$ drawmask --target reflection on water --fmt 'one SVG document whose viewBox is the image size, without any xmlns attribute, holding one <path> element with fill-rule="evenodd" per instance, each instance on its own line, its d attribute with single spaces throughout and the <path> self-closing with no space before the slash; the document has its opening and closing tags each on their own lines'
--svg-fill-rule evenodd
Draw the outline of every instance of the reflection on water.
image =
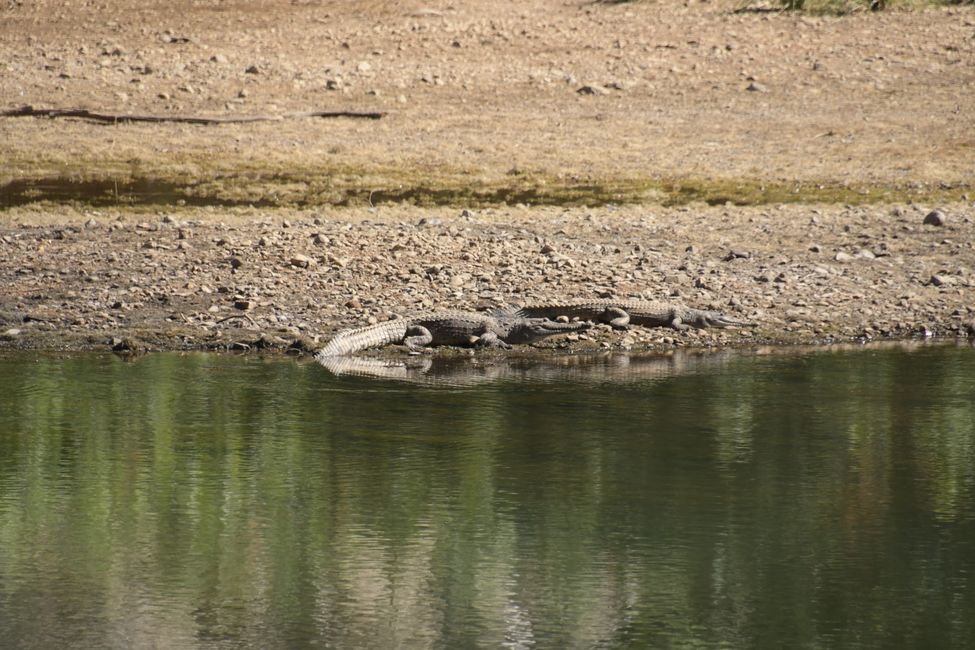
<svg viewBox="0 0 975 650">
<path fill-rule="evenodd" d="M 154 355 L 129 363 L 106 356 L 0 358 L 0 647 L 336 648 L 971 647 L 975 644 L 975 356 L 971 349 L 924 348 L 758 357 L 595 358 L 570 361 L 468 362 L 466 376 L 437 363 L 403 370 L 408 381 L 332 374 L 317 364 L 206 355 Z"/>
</svg>

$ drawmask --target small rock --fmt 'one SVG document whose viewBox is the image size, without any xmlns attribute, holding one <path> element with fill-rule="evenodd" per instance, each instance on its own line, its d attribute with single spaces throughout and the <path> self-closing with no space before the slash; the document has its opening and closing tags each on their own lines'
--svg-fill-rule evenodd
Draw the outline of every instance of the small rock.
<svg viewBox="0 0 975 650">
<path fill-rule="evenodd" d="M 809 251 L 812 252 L 816 253 L 820 253 L 822 250 L 821 246 L 817 244 L 814 244 L 809 247 Z"/>
<path fill-rule="evenodd" d="M 946 221 L 946 215 L 940 210 L 935 209 L 928 213 L 923 220 L 923 224 L 936 226 L 940 227 L 945 225 Z"/>
<path fill-rule="evenodd" d="M 602 86 L 597 84 L 586 84 L 577 89 L 576 93 L 583 95 L 605 95 L 609 94 L 609 90 Z"/>
<path fill-rule="evenodd" d="M 835 261 L 842 262 L 850 262 L 854 260 L 854 256 L 842 251 L 837 253 L 834 257 Z"/>
<path fill-rule="evenodd" d="M 622 91 L 628 90 L 632 84 L 626 81 L 620 80 L 616 80 L 606 83 L 605 87 L 610 89 Z"/>
<path fill-rule="evenodd" d="M 937 287 L 943 286 L 947 285 L 951 283 L 951 278 L 947 276 L 938 274 L 933 274 L 930 279 L 930 284 Z"/>
<path fill-rule="evenodd" d="M 362 305 L 358 298 L 353 298 L 345 303 L 344 307 L 351 309 L 355 309 L 357 310 L 362 308 Z"/>
<path fill-rule="evenodd" d="M 331 242 L 328 238 L 321 234 L 315 234 L 312 238 L 312 243 L 316 245 L 327 245 Z"/>
<path fill-rule="evenodd" d="M 229 259 L 229 263 L 233 269 L 237 269 L 241 267 L 243 263 L 241 259 L 237 257 L 233 257 Z"/>
<path fill-rule="evenodd" d="M 302 254 L 294 254 L 290 259 L 290 265 L 301 268 L 307 268 L 311 265 L 314 264 L 314 260 L 311 258 Z"/>
<path fill-rule="evenodd" d="M 245 73 L 250 74 L 258 74 L 259 72 L 259 68 L 255 65 L 250 65 L 245 69 Z"/>
<path fill-rule="evenodd" d="M 0 334 L 0 340 L 11 341 L 17 338 L 21 334 L 21 330 L 16 328 L 9 328 Z"/>
<path fill-rule="evenodd" d="M 735 259 L 747 259 L 751 258 L 751 253 L 746 251 L 737 250 L 732 249 L 728 253 L 723 259 L 726 261 L 731 261 Z"/>
<path fill-rule="evenodd" d="M 244 311 L 251 309 L 253 305 L 252 301 L 244 299 L 234 300 L 234 308 Z"/>
<path fill-rule="evenodd" d="M 764 85 L 758 82 L 752 81 L 746 88 L 747 91 L 764 93 L 768 92 L 768 88 Z"/>
<path fill-rule="evenodd" d="M 145 352 L 145 346 L 141 344 L 133 339 L 127 337 L 121 338 L 117 337 L 113 337 L 110 342 L 112 351 L 117 353 L 126 354 L 135 354 Z"/>
</svg>

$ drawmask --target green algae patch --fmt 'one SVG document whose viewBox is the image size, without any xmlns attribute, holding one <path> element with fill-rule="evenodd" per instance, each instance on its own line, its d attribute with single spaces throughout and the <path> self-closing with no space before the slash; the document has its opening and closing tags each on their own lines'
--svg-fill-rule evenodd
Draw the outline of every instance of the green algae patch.
<svg viewBox="0 0 975 650">
<path fill-rule="evenodd" d="M 681 179 L 655 181 L 656 188 L 665 197 L 660 203 L 672 206 L 685 205 L 697 202 L 713 205 L 758 206 L 772 204 L 806 203 L 811 204 L 841 204 L 860 205 L 917 201 L 953 201 L 962 200 L 973 191 L 970 185 L 907 183 L 900 185 L 862 184 L 773 181 L 753 179 L 714 179 L 685 178 Z"/>
<path fill-rule="evenodd" d="M 497 172 L 479 169 L 458 169 L 427 165 L 375 166 L 333 165 L 290 167 L 283 161 L 271 161 L 262 166 L 255 161 L 222 165 L 207 161 L 191 161 L 154 167 L 142 161 L 76 166 L 58 169 L 20 165 L 16 173 L 0 177 L 0 208 L 46 203 L 104 207 L 216 206 L 289 207 L 366 206 L 396 203 L 428 207 L 492 207 L 508 205 L 593 206 L 612 204 L 656 204 L 674 206 L 694 204 L 749 206 L 790 203 L 845 204 L 855 205 L 917 201 L 934 202 L 964 200 L 973 191 L 969 185 L 909 183 L 893 185 L 721 178 L 611 178 L 562 176 L 540 171 Z"/>
</svg>

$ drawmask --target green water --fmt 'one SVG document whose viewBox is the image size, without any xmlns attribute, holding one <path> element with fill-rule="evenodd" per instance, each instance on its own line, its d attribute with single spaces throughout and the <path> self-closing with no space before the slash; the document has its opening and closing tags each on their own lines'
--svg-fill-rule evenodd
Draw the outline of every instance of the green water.
<svg viewBox="0 0 975 650">
<path fill-rule="evenodd" d="M 615 357 L 461 368 L 436 366 L 402 380 L 333 375 L 317 364 L 213 355 L 152 355 L 129 363 L 113 356 L 0 356 L 0 648 L 975 648 L 975 349 L 923 348 L 748 357 L 727 356 L 645 361 Z"/>
</svg>

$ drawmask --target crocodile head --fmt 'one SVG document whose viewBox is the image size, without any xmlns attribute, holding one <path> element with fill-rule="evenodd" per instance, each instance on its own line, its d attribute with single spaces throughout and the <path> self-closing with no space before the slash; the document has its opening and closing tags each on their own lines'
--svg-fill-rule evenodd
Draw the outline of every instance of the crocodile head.
<svg viewBox="0 0 975 650">
<path fill-rule="evenodd" d="M 509 333 L 505 338 L 507 342 L 515 344 L 533 342 L 549 336 L 585 330 L 591 327 L 592 323 L 588 321 L 580 321 L 562 322 L 544 318 L 520 318 L 513 322 Z"/>
</svg>

